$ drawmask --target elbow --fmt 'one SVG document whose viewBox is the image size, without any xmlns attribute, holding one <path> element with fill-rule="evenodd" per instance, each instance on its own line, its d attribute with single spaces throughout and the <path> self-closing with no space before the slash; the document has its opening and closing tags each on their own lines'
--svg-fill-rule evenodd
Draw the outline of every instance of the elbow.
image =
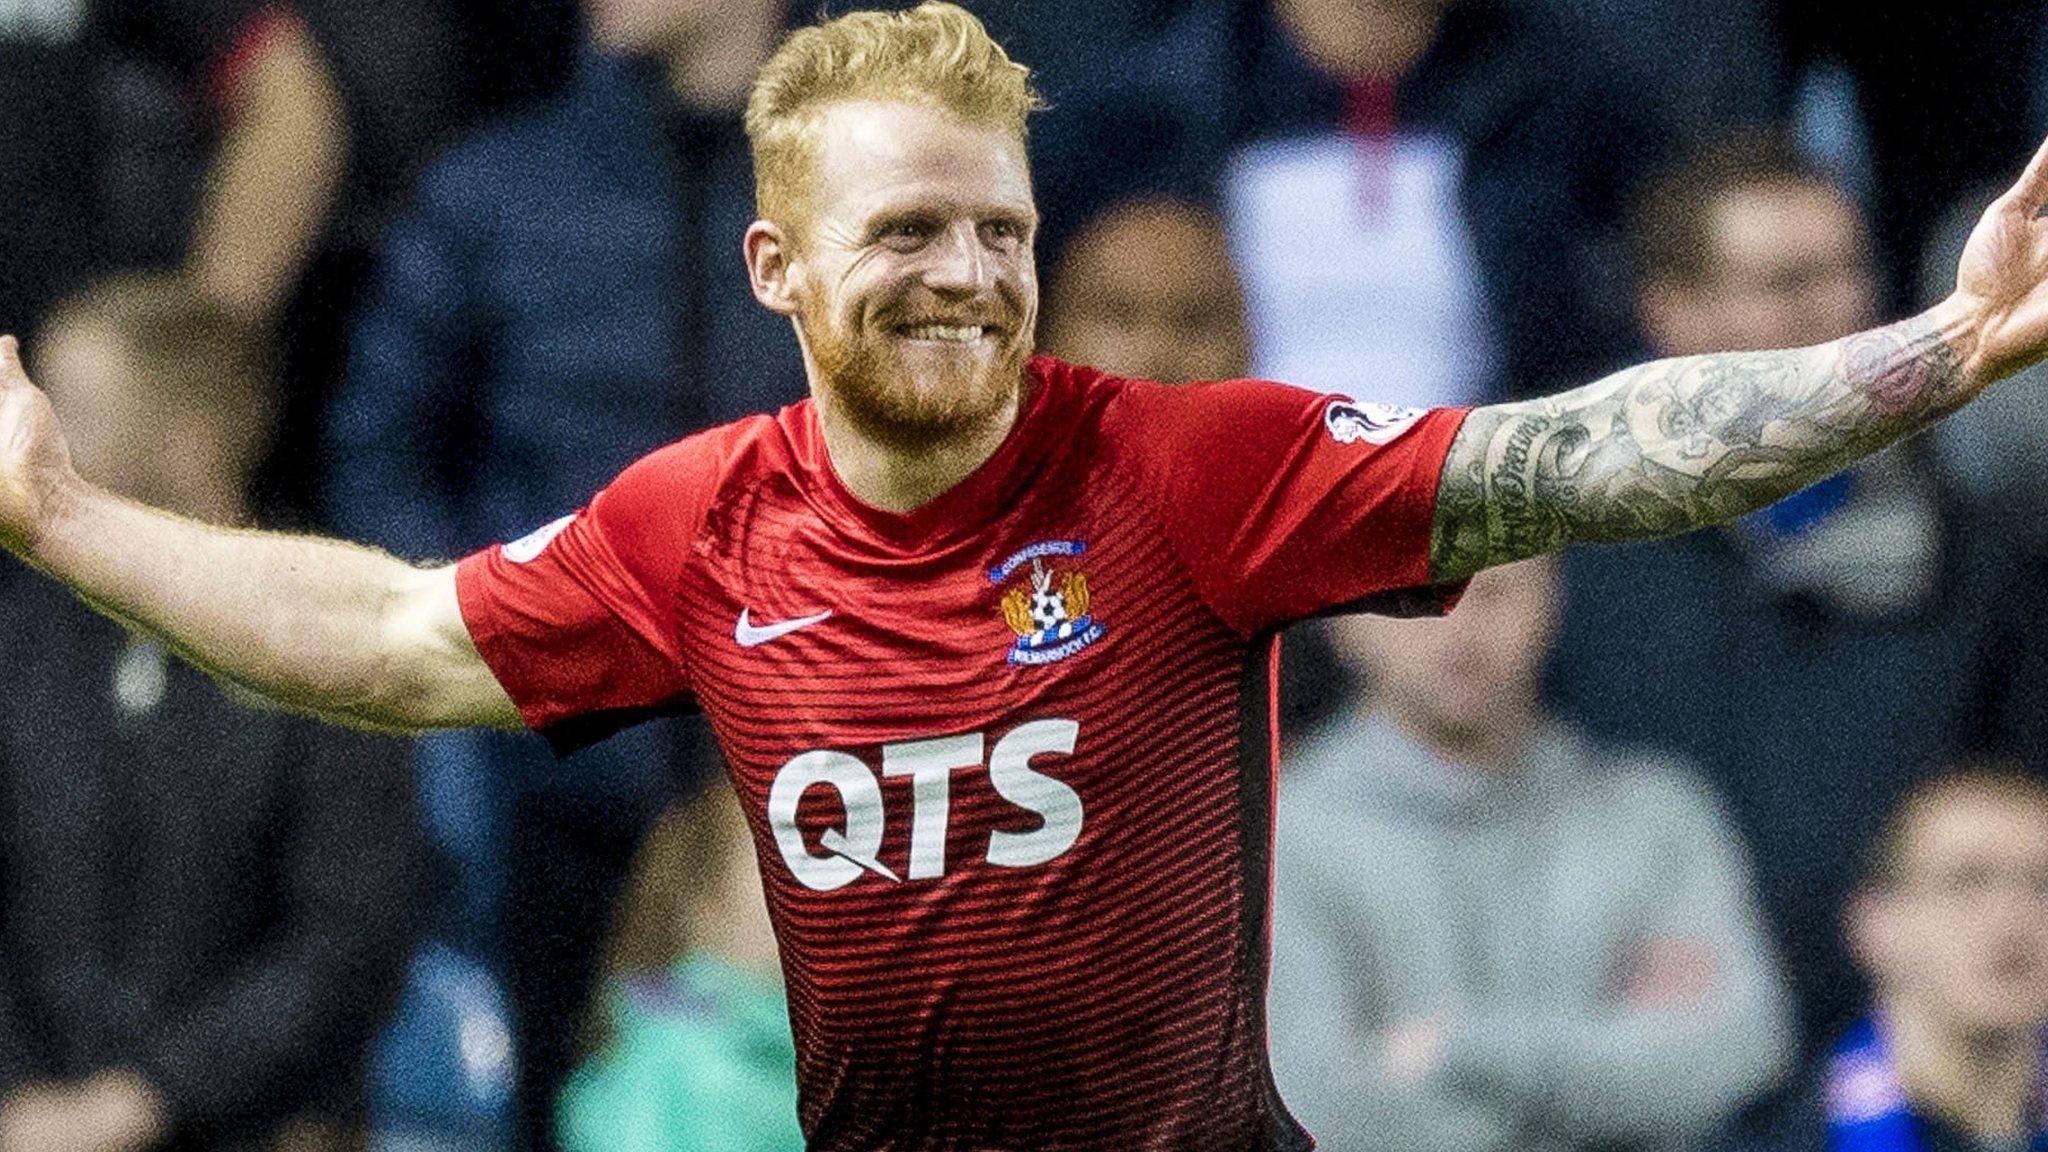
<svg viewBox="0 0 2048 1152">
<path fill-rule="evenodd" d="M 395 576 L 379 594 L 373 643 L 358 677 L 336 694 L 337 711 L 355 725 L 402 733 L 417 733 L 435 728 L 436 682 L 430 671 L 436 662 L 430 656 L 435 637 L 433 589 L 428 579 L 433 573 L 407 567 Z"/>
<path fill-rule="evenodd" d="M 484 726 L 520 730 L 524 719 L 477 650 L 461 610 L 453 565 L 430 569 L 401 566 L 390 580 L 377 615 L 376 642 L 360 686 L 361 695 L 350 711 L 351 720 L 367 726 L 408 734 L 457 727 Z"/>
</svg>

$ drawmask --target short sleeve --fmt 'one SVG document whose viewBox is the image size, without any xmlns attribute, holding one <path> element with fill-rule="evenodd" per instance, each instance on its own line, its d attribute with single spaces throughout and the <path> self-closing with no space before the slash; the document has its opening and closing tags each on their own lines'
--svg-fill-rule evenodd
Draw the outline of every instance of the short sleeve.
<svg viewBox="0 0 2048 1152">
<path fill-rule="evenodd" d="M 716 467 L 691 440 L 657 452 L 628 468 L 587 506 L 516 541 L 484 550 L 461 561 L 457 570 L 458 602 L 475 646 L 530 726 L 565 754 L 642 720 L 693 708 L 689 669 L 680 646 L 676 589 L 716 482 Z"/>
<path fill-rule="evenodd" d="M 1167 531 L 1209 604 L 1229 623 L 1248 635 L 1315 615 L 1351 611 L 1411 615 L 1447 612 L 1460 588 L 1429 586 L 1429 553 L 1438 478 L 1467 409 L 1394 409 L 1264 381 L 1233 381 L 1173 388 L 1134 384 L 1127 397 L 1136 424 L 1132 431 L 1160 479 Z"/>
</svg>

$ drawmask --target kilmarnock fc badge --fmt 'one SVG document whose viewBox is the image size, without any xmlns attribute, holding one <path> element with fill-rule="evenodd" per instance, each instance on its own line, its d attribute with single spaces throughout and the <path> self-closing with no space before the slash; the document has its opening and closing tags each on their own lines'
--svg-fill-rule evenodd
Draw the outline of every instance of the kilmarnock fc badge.
<svg viewBox="0 0 2048 1152">
<path fill-rule="evenodd" d="M 1086 543 L 1075 539 L 1038 542 L 1017 552 L 987 574 L 993 584 L 1002 585 L 1028 565 L 1028 586 L 1021 583 L 1007 591 L 1001 603 L 1005 619 L 1018 638 L 1006 657 L 1012 665 L 1039 665 L 1065 659 L 1103 638 L 1106 628 L 1090 614 L 1091 600 L 1087 577 L 1077 569 L 1058 570 L 1045 564 L 1048 557 L 1077 557 L 1085 551 Z"/>
</svg>

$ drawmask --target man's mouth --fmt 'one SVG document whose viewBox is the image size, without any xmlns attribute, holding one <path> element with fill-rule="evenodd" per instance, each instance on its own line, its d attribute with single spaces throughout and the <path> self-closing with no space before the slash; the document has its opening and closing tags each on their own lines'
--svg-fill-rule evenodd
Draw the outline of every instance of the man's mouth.
<svg viewBox="0 0 2048 1152">
<path fill-rule="evenodd" d="M 972 343 L 991 331 L 986 325 L 954 325 L 934 323 L 924 323 L 898 326 L 897 331 L 911 339 L 963 344 Z"/>
</svg>

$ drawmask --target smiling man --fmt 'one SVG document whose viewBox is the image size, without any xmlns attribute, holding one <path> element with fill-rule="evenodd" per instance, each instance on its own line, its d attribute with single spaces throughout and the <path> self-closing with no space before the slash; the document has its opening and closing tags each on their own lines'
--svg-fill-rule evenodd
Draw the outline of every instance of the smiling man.
<svg viewBox="0 0 2048 1152">
<path fill-rule="evenodd" d="M 745 237 L 754 294 L 797 325 L 812 400 L 687 438 L 634 464 L 584 509 L 519 542 L 427 569 L 348 544 L 208 527 L 119 500 L 78 480 L 49 407 L 0 339 L 0 542 L 109 612 L 148 628 L 202 667 L 336 720 L 404 728 L 523 724 L 570 748 L 650 715 L 698 707 L 712 719 L 753 832 L 786 970 L 807 1140 L 816 1150 L 1218 1150 L 1309 1148 L 1273 1090 L 1265 1053 L 1266 896 L 1271 818 L 1271 636 L 1284 623 L 1328 611 L 1441 609 L 1473 572 L 1577 541 L 1678 533 L 1764 504 L 1950 411 L 2048 346 L 2048 150 L 1984 216 L 1952 298 L 1923 316 L 1815 348 L 1663 360 L 1545 400 L 1466 411 L 1393 410 L 1246 380 L 1169 388 L 1031 356 L 1037 297 L 1024 121 L 1036 102 L 1026 76 L 963 9 L 931 2 L 905 14 L 855 13 L 793 35 L 762 71 L 748 112 L 762 218 Z"/>
<path fill-rule="evenodd" d="M 1873 991 L 1864 1018 L 1849 1026 L 1769 1113 L 1722 1145 L 1743 1152 L 2007 1152 L 2048 1148 L 2048 897 L 2048 783 L 2015 765 L 1949 766 L 1919 782 L 1900 799 L 1868 848 L 1867 873 L 1845 909 L 1844 926 Z"/>
</svg>

